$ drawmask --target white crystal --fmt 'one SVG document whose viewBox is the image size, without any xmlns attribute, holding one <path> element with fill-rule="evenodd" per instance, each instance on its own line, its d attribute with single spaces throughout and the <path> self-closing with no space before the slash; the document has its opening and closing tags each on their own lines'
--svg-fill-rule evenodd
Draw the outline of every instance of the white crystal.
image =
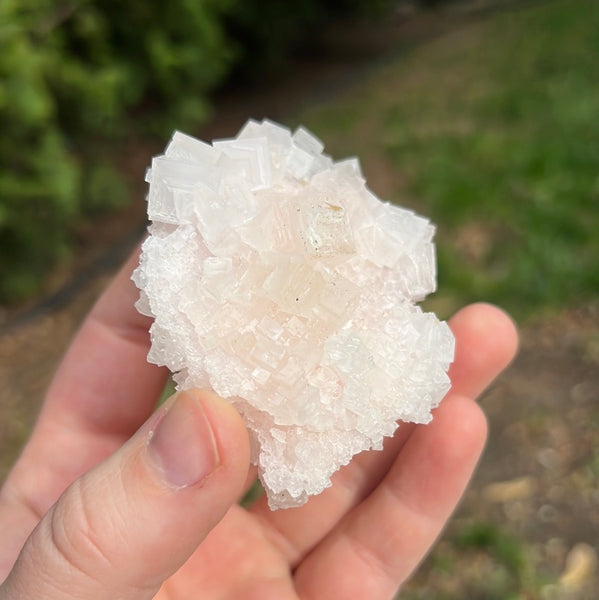
<svg viewBox="0 0 599 600">
<path fill-rule="evenodd" d="M 154 159 L 148 173 L 148 212 L 152 223 L 133 279 L 141 291 L 138 310 L 154 317 L 148 360 L 172 369 L 178 388 L 209 387 L 235 405 L 245 420 L 252 442 L 253 456 L 272 509 L 297 506 L 329 486 L 331 475 L 360 451 L 382 447 L 383 437 L 392 435 L 399 421 L 426 423 L 451 384 L 446 373 L 454 354 L 454 339 L 447 325 L 414 304 L 436 288 L 433 225 L 411 211 L 381 202 L 367 189 L 356 158 L 335 163 L 323 153 L 323 143 L 301 127 L 293 135 L 288 129 L 266 120 L 261 123 L 249 120 L 236 139 L 216 141 L 211 146 L 176 131 L 163 156 Z"/>
</svg>

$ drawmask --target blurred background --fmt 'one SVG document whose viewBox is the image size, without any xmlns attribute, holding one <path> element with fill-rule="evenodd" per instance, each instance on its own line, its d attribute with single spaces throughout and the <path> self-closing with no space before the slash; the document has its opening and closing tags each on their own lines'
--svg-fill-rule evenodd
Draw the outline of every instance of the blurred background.
<svg viewBox="0 0 599 600">
<path fill-rule="evenodd" d="M 438 226 L 439 291 L 424 304 L 444 318 L 468 301 L 485 300 L 500 304 L 514 316 L 521 330 L 521 351 L 515 363 L 481 400 L 492 428 L 487 451 L 467 496 L 436 548 L 401 594 L 406 599 L 596 599 L 599 586 L 597 558 L 599 542 L 599 3 L 595 0 L 466 0 L 462 1 L 350 0 L 206 0 L 202 2 L 139 0 L 1 0 L 0 5 L 0 453 L 0 481 L 24 444 L 55 366 L 84 314 L 145 229 L 144 172 L 152 156 L 161 152 L 174 128 L 209 139 L 234 135 L 247 118 L 269 117 L 292 127 L 302 123 L 324 141 L 327 152 L 337 158 L 358 155 L 372 191 L 431 218 Z"/>
</svg>

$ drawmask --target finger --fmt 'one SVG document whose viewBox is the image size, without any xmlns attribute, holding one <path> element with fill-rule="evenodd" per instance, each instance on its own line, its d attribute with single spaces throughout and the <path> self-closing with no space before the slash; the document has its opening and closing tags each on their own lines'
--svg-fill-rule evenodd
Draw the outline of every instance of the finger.
<svg viewBox="0 0 599 600">
<path fill-rule="evenodd" d="M 246 430 L 238 414 L 228 403 L 212 394 L 189 392 L 176 396 L 168 402 L 117 452 L 69 487 L 40 523 L 26 543 L 13 569 L 0 590 L 2 600 L 41 597 L 50 600 L 116 598 L 143 600 L 152 598 L 164 580 L 180 567 L 236 500 L 245 481 L 249 459 L 249 443 Z"/>
<path fill-rule="evenodd" d="M 35 515 L 43 514 L 71 482 L 118 448 L 150 415 L 163 388 L 167 374 L 165 370 L 149 364 L 146 359 L 150 343 L 148 331 L 150 320 L 138 313 L 134 306 L 138 293 L 130 279 L 131 273 L 139 258 L 135 252 L 94 307 L 77 334 L 54 378 L 34 431 L 17 464 L 7 479 L 6 485 L 25 498 Z"/>
<path fill-rule="evenodd" d="M 250 508 L 251 512 L 264 522 L 266 530 L 286 555 L 292 565 L 298 564 L 306 553 L 332 529 L 339 519 L 368 495 L 384 476 L 413 430 L 413 425 L 402 423 L 393 438 L 385 440 L 383 452 L 371 451 L 362 453 L 352 459 L 351 463 L 339 471 L 332 479 L 333 485 L 321 494 L 313 498 L 304 506 L 294 509 L 272 512 L 268 508 L 265 497 L 259 500 Z M 455 393 L 481 393 L 513 358 L 517 344 L 517 335 L 511 320 L 501 310 L 486 304 L 475 304 L 460 310 L 449 322 L 456 338 L 456 356 L 450 375 L 455 378 Z"/>
<path fill-rule="evenodd" d="M 96 432 L 126 439 L 142 424 L 154 408 L 157 395 L 162 391 L 168 371 L 147 363 L 147 356 L 150 346 L 149 330 L 151 319 L 140 314 L 134 306 L 140 294 L 131 279 L 131 274 L 138 263 L 139 249 L 129 259 L 91 311 L 71 345 L 50 387 L 40 420 L 40 426 L 45 420 L 58 421 L 87 432 Z"/>
<path fill-rule="evenodd" d="M 456 348 L 454 361 L 449 372 L 452 383 L 452 393 L 465 395 L 474 398 L 481 394 L 495 378 L 510 363 L 517 351 L 518 337 L 514 324 L 507 314 L 493 305 L 479 303 L 466 306 L 450 319 L 449 324 L 456 339 Z"/>
<path fill-rule="evenodd" d="M 388 599 L 393 597 L 398 587 L 416 567 L 436 539 L 460 498 L 480 456 L 486 437 L 486 421 L 478 405 L 466 397 L 451 395 L 438 407 L 432 424 L 417 427 L 405 445 L 400 456 L 383 481 L 365 502 L 347 515 L 330 535 L 306 557 L 296 572 L 296 584 L 301 597 L 307 600 L 332 597 L 340 600 L 357 598 Z"/>
<path fill-rule="evenodd" d="M 393 437 L 385 439 L 382 451 L 367 451 L 354 456 L 350 463 L 340 468 L 331 478 L 332 485 L 320 494 L 309 499 L 307 503 L 301 507 L 275 511 L 270 510 L 265 496 L 260 497 L 254 504 L 249 507 L 249 512 L 261 522 L 265 532 L 271 541 L 285 556 L 292 568 L 299 564 L 315 544 L 325 537 L 343 515 L 366 497 L 385 474 L 413 429 L 413 424 L 402 424 Z"/>
</svg>

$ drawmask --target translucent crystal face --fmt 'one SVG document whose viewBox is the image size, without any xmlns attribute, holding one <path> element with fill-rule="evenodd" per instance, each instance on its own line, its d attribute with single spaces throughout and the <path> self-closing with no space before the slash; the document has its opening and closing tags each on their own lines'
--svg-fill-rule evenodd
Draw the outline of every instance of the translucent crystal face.
<svg viewBox="0 0 599 600">
<path fill-rule="evenodd" d="M 394 434 L 398 421 L 425 423 L 450 386 L 446 372 L 453 357 L 454 339 L 447 325 L 414 304 L 435 289 L 434 227 L 425 219 L 407 210 L 379 201 L 366 187 L 356 159 L 335 163 L 323 153 L 322 143 L 301 127 L 294 133 L 269 121 L 249 121 L 236 138 L 207 144 L 176 132 L 162 157 L 155 158 L 149 171 L 148 215 L 152 221 L 134 280 L 140 290 L 139 311 L 155 318 L 151 330 L 152 346 L 147 359 L 172 370 L 179 389 L 210 388 L 235 405 L 245 420 L 252 442 L 253 460 L 257 465 L 271 508 L 298 506 L 330 485 L 330 476 L 362 449 L 380 448 L 384 437 Z"/>
</svg>

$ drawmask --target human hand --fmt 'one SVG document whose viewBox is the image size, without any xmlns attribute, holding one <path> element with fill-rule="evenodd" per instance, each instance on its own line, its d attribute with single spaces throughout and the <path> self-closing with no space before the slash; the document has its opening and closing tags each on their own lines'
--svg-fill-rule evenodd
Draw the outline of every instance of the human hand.
<svg viewBox="0 0 599 600">
<path fill-rule="evenodd" d="M 263 497 L 246 510 L 235 504 L 256 475 L 249 467 L 248 437 L 240 418 L 231 406 L 211 393 L 196 391 L 174 396 L 152 414 L 168 373 L 146 361 L 149 321 L 133 309 L 137 291 L 129 278 L 138 256 L 133 257 L 104 294 L 79 331 L 53 381 L 30 440 L 0 491 L 0 600 L 43 598 L 47 600 L 151 599 L 174 600 L 195 598 L 227 600 L 350 599 L 388 599 L 413 571 L 434 542 L 461 497 L 486 441 L 486 421 L 474 399 L 502 371 L 516 353 L 517 337 L 512 323 L 499 309 L 483 304 L 468 306 L 449 321 L 457 340 L 456 358 L 450 372 L 453 386 L 427 426 L 401 425 L 394 437 L 386 440 L 383 451 L 363 452 L 333 477 L 333 486 L 300 508 L 270 512 Z"/>
</svg>

